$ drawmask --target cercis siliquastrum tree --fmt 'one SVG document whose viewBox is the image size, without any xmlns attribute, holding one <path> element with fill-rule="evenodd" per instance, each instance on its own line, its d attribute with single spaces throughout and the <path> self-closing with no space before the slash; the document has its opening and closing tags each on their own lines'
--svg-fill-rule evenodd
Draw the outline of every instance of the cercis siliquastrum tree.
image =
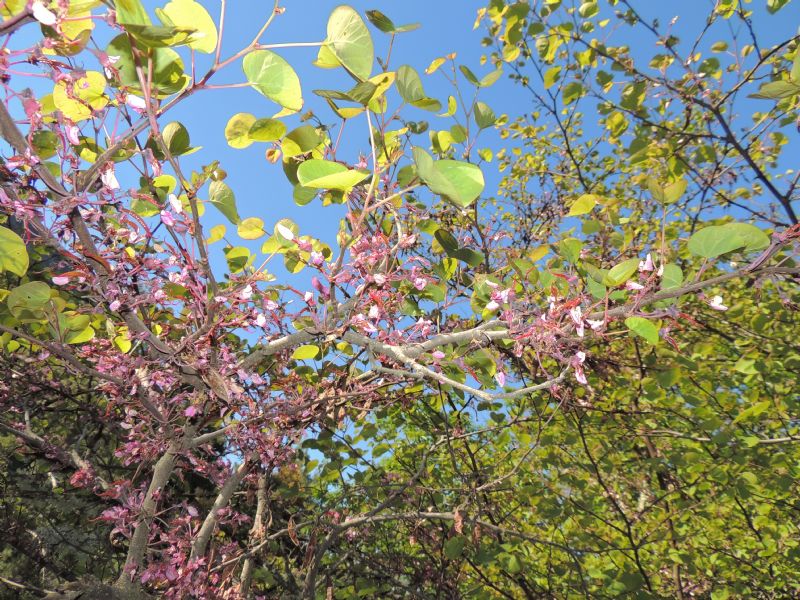
<svg viewBox="0 0 800 600">
<path fill-rule="evenodd" d="M 290 116 L 304 108 L 301 81 L 277 50 L 292 45 L 265 42 L 269 27 L 285 10 L 276 3 L 252 42 L 228 57 L 221 52 L 226 2 L 217 22 L 194 0 L 171 0 L 152 17 L 138 0 L 49 2 L 6 2 L 3 7 L 3 102 L 0 106 L 0 131 L 5 142 L 0 203 L 6 221 L 0 228 L 0 266 L 7 280 L 0 317 L 4 353 L 93 381 L 102 412 L 85 407 L 87 423 L 107 422 L 117 441 L 113 466 L 93 464 L 86 439 L 53 426 L 46 408 L 19 404 L 12 385 L 2 386 L 3 434 L 13 436 L 17 448 L 70 470 L 69 485 L 94 491 L 107 507 L 99 514 L 124 549 L 117 572 L 102 593 L 134 596 L 147 592 L 173 597 L 238 597 L 286 586 L 285 593 L 315 597 L 321 566 L 343 535 L 362 524 L 407 519 L 459 521 L 458 511 L 391 512 L 424 472 L 419 470 L 361 514 L 271 525 L 268 490 L 306 432 L 320 426 L 344 428 L 381 407 L 411 404 L 435 390 L 489 403 L 520 400 L 586 385 L 587 339 L 626 330 L 652 344 L 659 343 L 660 321 L 676 317 L 667 302 L 732 280 L 794 275 L 797 268 L 774 259 L 797 236 L 794 229 L 776 231 L 772 238 L 754 225 L 739 222 L 716 229 L 701 229 L 688 241 L 689 252 L 705 261 L 693 279 L 687 281 L 664 249 L 684 247 L 679 239 L 628 241 L 612 248 L 566 236 L 556 245 L 560 262 L 539 273 L 540 254 L 523 254 L 476 203 L 485 190 L 478 162 L 492 153 L 473 150 L 478 132 L 493 125 L 496 117 L 484 102 L 464 101 L 459 86 L 485 88 L 499 79 L 501 59 L 482 79 L 450 57 L 435 61 L 427 71 L 447 70 L 456 90 L 446 105 L 427 95 L 416 69 L 375 60 L 369 27 L 355 9 L 340 5 L 330 15 L 324 41 L 302 44 L 320 46 L 316 66 L 341 69 L 347 90 L 315 90 L 331 110 L 322 118 L 353 122 L 347 128 L 370 140 L 360 157 L 351 157 L 318 117 L 289 131 Z M 181 157 L 191 150 L 189 131 L 166 114 L 197 92 L 227 86 L 212 83 L 217 71 L 240 64 L 247 84 L 281 108 L 272 118 L 233 114 L 223 135 L 235 149 L 266 142 L 268 160 L 281 163 L 299 205 L 319 202 L 342 221 L 335 245 L 313 239 L 288 218 L 268 224 L 258 216 L 242 218 L 223 170 L 211 155 L 205 168 L 189 172 Z M 308 549 L 285 573 L 261 574 L 273 541 L 286 539 L 300 545 L 299 530 Z M 422 137 L 428 125 L 402 119 L 402 107 L 431 111 L 455 124 Z M 682 197 L 681 178 L 650 185 L 665 212 Z M 372 24 L 391 39 L 414 26 L 397 26 L 377 10 L 367 12 Z M 706 277 L 719 256 L 739 253 L 743 266 Z M 266 266 L 279 255 L 292 279 L 276 283 Z M 209 207 L 219 210 L 234 231 L 203 225 Z M 52 92 L 37 96 L 26 88 L 31 76 L 50 79 Z M 590 211 L 600 200 L 592 195 L 572 204 L 573 215 Z M 259 253 L 230 242 L 237 236 L 245 240 L 265 239 Z M 601 224 L 606 239 L 618 239 L 618 219 Z M 189 479 L 202 480 L 203 497 L 190 493 Z M 28 36 L 38 26 L 42 34 L 31 47 Z"/>
</svg>

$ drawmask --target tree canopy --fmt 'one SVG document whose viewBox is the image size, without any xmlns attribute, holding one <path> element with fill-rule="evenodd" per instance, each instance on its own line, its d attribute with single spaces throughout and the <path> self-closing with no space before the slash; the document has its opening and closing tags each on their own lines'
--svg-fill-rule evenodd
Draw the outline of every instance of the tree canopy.
<svg viewBox="0 0 800 600">
<path fill-rule="evenodd" d="M 217 15 L 197 0 L 171 0 L 157 7 L 139 0 L 6 0 L 0 4 L 0 467 L 0 597 L 66 599 L 220 598 L 789 598 L 800 594 L 800 344 L 798 245 L 800 61 L 797 5 L 787 0 L 721 0 L 688 9 L 642 0 L 491 0 L 476 13 L 475 27 L 484 33 L 481 64 L 465 64 L 447 47 L 423 72 L 403 59 L 404 34 L 433 23 L 395 23 L 390 6 L 362 11 L 346 4 L 308 13 L 309 39 L 285 44 L 270 37 L 285 11 L 278 0 L 245 17 L 264 23 L 251 41 L 224 37 L 238 5 L 222 0 Z M 192 130 L 171 116 L 195 96 L 246 86 L 264 102 L 259 115 L 219 102 L 230 117 L 214 148 L 193 146 Z M 291 185 L 291 198 L 265 189 L 284 214 L 272 222 L 231 184 L 218 153 L 224 143 L 241 153 L 264 153 L 264 172 L 281 173 Z M 309 68 L 331 69 L 338 85 L 314 90 L 303 81 Z M 491 108 L 491 89 L 500 84 L 514 94 L 516 113 Z M 337 225 L 330 239 L 304 231 L 305 213 Z M 314 47 L 314 66 L 299 66 L 287 50 Z"/>
</svg>

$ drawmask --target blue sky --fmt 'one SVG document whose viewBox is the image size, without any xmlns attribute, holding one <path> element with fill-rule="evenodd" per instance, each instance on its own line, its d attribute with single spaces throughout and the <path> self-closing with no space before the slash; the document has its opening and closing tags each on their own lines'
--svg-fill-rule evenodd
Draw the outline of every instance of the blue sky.
<svg viewBox="0 0 800 600">
<path fill-rule="evenodd" d="M 315 235 L 332 244 L 342 207 L 321 207 L 318 200 L 303 208 L 294 205 L 291 187 L 279 166 L 268 163 L 264 157 L 265 144 L 255 144 L 244 150 L 234 150 L 225 143 L 224 128 L 229 118 L 237 112 L 249 112 L 260 118 L 273 115 L 279 108 L 251 88 L 200 91 L 167 114 L 164 121 L 179 120 L 189 128 L 193 144 L 204 149 L 180 160 L 191 169 L 218 158 L 228 174 L 227 182 L 236 194 L 241 217 L 260 216 L 269 230 L 276 221 L 287 216 L 298 223 L 303 234 Z M 481 46 L 484 29 L 472 30 L 477 10 L 485 5 L 485 0 L 393 1 L 350 2 L 359 11 L 376 8 L 387 14 L 396 24 L 419 22 L 422 28 L 396 37 L 390 68 L 410 63 L 421 73 L 434 58 L 456 51 L 458 64 L 467 65 L 480 76 L 491 70 L 479 62 L 486 49 Z M 286 0 L 285 10 L 262 39 L 263 44 L 323 41 L 328 15 L 341 2 L 324 0 Z M 312 65 L 317 48 L 289 48 L 278 51 L 296 68 L 303 85 L 307 109 L 313 109 L 327 124 L 338 126 L 338 120 L 322 100 L 310 92 L 317 88 L 348 89 L 353 83 L 342 70 L 321 70 Z M 222 57 L 230 56 L 253 38 L 273 7 L 267 0 L 229 0 Z M 674 0 L 668 4 L 648 0 L 633 2 L 638 11 L 661 17 L 662 26 L 674 15 L 681 16 L 674 31 L 686 41 L 702 28 L 704 15 L 713 3 L 699 3 L 695 0 Z M 754 0 L 757 30 L 766 45 L 795 33 L 800 22 L 800 3 L 792 3 L 775 16 L 765 15 L 764 0 Z M 481 92 L 481 98 L 499 114 L 508 113 L 515 117 L 531 110 L 530 97 L 504 77 L 495 86 Z M 348 123 L 343 140 L 352 160 L 358 151 L 368 151 L 367 121 L 361 116 Z M 439 73 L 423 77 L 427 93 L 444 101 L 452 90 Z M 238 238 L 220 214 L 210 207 L 204 220 L 207 229 L 218 222 L 227 224 L 232 242 L 258 249 L 261 241 L 247 243 Z M 655 50 L 653 38 L 647 33 L 624 33 L 635 53 L 638 45 L 649 55 Z M 410 119 L 425 119 L 440 129 L 452 124 L 414 107 L 405 107 L 403 115 Z M 237 83 L 245 81 L 239 65 L 235 63 L 217 75 L 211 83 Z M 371 27 L 378 56 L 385 56 L 389 37 Z M 33 43 L 38 37 L 38 28 L 29 24 L 13 44 Z M 491 195 L 499 179 L 494 165 L 486 165 L 487 195 Z M 208 55 L 198 54 L 197 72 L 204 73 L 212 61 Z M 217 20 L 220 0 L 200 0 Z M 481 141 L 498 148 L 496 133 L 487 130 Z M 144 0 L 150 15 L 167 0 Z M 222 269 L 221 243 L 212 247 Z M 48 93 L 52 84 L 44 80 L 45 89 L 36 89 L 37 94 Z M 287 119 L 290 128 L 300 123 L 296 117 Z M 427 145 L 427 135 L 419 136 L 419 145 Z M 716 38 L 729 37 L 730 33 L 720 31 Z M 188 67 L 187 51 L 180 50 Z"/>
</svg>

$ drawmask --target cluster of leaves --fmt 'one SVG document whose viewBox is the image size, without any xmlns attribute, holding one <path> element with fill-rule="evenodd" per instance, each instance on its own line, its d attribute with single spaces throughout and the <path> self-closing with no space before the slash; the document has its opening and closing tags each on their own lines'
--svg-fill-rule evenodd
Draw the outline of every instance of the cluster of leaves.
<svg viewBox="0 0 800 600">
<path fill-rule="evenodd" d="M 284 9 L 275 3 L 252 42 L 223 58 L 224 14 L 216 22 L 196 0 L 172 0 L 155 11 L 157 26 L 140 0 L 19 0 L 3 3 L 0 129 L 5 144 L 0 171 L 0 340 L 2 364 L 0 438 L 4 450 L 2 559 L 5 584 L 28 593 L 72 598 L 71 584 L 89 595 L 125 598 L 573 597 L 635 594 L 642 597 L 771 596 L 798 588 L 797 497 L 798 387 L 797 306 L 797 172 L 783 165 L 797 109 L 797 39 L 760 45 L 747 2 L 718 1 L 690 45 L 640 15 L 630 1 L 490 3 L 477 17 L 487 27 L 488 71 L 480 76 L 452 54 L 435 59 L 424 73 L 444 77 L 454 90 L 444 103 L 431 95 L 415 67 L 390 67 L 391 48 L 417 24 L 399 26 L 383 13 L 337 6 L 327 21 L 314 65 L 341 72 L 344 89 L 305 90 L 296 70 L 265 37 Z M 244 153 L 264 143 L 267 161 L 281 166 L 300 211 L 313 202 L 340 220 L 335 242 L 309 236 L 289 217 L 267 224 L 262 216 L 243 216 L 224 168 L 213 156 L 189 173 L 186 156 L 197 153 L 186 126 L 163 115 L 210 87 L 218 72 L 235 64 L 272 114 L 234 113 L 219 138 Z M 530 114 L 498 116 L 478 95 L 508 72 L 535 106 Z M 369 147 L 350 157 L 325 118 L 368 133 Z M 626 40 L 630 33 L 651 35 L 659 54 L 644 57 Z M 487 192 L 483 171 L 494 161 L 504 175 L 496 198 Z M 496 127 L 506 147 L 478 148 L 480 132 Z M 747 32 L 712 44 L 708 39 L 734 20 Z M 34 98 L 22 65 L 53 90 Z M 19 48 L 17 30 L 39 26 L 42 37 Z M 387 44 L 386 58 L 378 56 L 369 23 Z M 227 221 L 209 228 L 209 204 Z M 267 270 L 280 255 L 287 279 Z M 405 116 L 428 113 L 434 124 Z M 246 242 L 264 239 L 258 253 Z"/>
</svg>

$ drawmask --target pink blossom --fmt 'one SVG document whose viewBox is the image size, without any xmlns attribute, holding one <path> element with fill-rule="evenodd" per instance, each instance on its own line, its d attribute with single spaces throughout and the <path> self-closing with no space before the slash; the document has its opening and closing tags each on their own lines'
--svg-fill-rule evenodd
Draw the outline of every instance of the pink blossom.
<svg viewBox="0 0 800 600">
<path fill-rule="evenodd" d="M 506 380 L 506 376 L 504 372 L 502 371 L 497 371 L 494 376 L 495 380 L 500 387 L 501 387 L 505 386 Z"/>
<path fill-rule="evenodd" d="M 598 320 L 586 319 L 586 323 L 589 324 L 590 328 L 594 331 L 596 331 L 601 328 L 604 324 L 604 320 Z"/>
<path fill-rule="evenodd" d="M 500 308 L 500 304 L 496 301 L 494 300 L 490 300 L 486 305 L 486 310 L 493 312 L 499 309 Z"/>
<path fill-rule="evenodd" d="M 421 291 L 426 287 L 427 283 L 426 279 L 422 277 L 418 277 L 414 279 L 413 284 L 416 289 L 420 291 Z"/>
<path fill-rule="evenodd" d="M 138 111 L 144 111 L 147 106 L 144 98 L 131 94 L 127 94 L 126 97 L 125 104 L 131 108 Z"/>
<path fill-rule="evenodd" d="M 728 306 L 724 306 L 722 296 L 716 295 L 708 302 L 710 308 L 720 311 L 724 311 L 728 310 Z"/>
<path fill-rule="evenodd" d="M 296 239 L 295 242 L 300 250 L 306 252 L 312 252 L 312 245 L 310 241 L 300 239 Z"/>
<path fill-rule="evenodd" d="M 380 318 L 381 313 L 380 309 L 377 305 L 373 305 L 369 310 L 368 315 L 370 319 L 377 320 Z"/>
<path fill-rule="evenodd" d="M 68 281 L 70 280 L 68 276 L 56 276 L 52 277 L 52 282 L 56 285 L 65 285 L 70 282 Z"/>
<path fill-rule="evenodd" d="M 584 337 L 584 325 L 582 315 L 582 310 L 580 306 L 575 307 L 570 309 L 569 312 L 571 318 L 576 326 L 576 330 L 578 337 Z"/>
<path fill-rule="evenodd" d="M 121 306 L 121 302 L 119 300 L 115 300 L 110 303 L 109 308 L 110 310 L 114 312 L 118 311 Z"/>
<path fill-rule="evenodd" d="M 239 294 L 239 297 L 243 300 L 250 300 L 253 295 L 253 287 L 249 284 L 243 288 Z"/>
<path fill-rule="evenodd" d="M 66 137 L 70 143 L 77 146 L 80 142 L 79 134 L 80 132 L 79 128 L 75 125 L 71 125 L 65 128 L 65 133 Z"/>
<path fill-rule="evenodd" d="M 255 325 L 262 328 L 266 325 L 267 321 L 265 316 L 263 313 L 259 313 L 254 321 Z"/>
<path fill-rule="evenodd" d="M 304 294 L 304 300 L 307 304 L 312 305 L 314 304 L 314 297 L 312 292 L 308 291 L 307 290 Z"/>
<path fill-rule="evenodd" d="M 441 351 L 437 350 L 432 353 L 432 356 L 435 362 L 438 362 L 445 358 L 445 353 Z"/>
<path fill-rule="evenodd" d="M 586 354 L 582 351 L 577 351 L 572 361 L 572 364 L 575 375 L 576 380 L 583 385 L 587 385 L 587 380 L 582 366 L 586 358 Z"/>
<path fill-rule="evenodd" d="M 119 189 L 120 185 L 115 175 L 114 169 L 113 165 L 109 164 L 101 173 L 101 180 L 104 186 L 112 190 Z"/>
<path fill-rule="evenodd" d="M 184 410 L 184 415 L 187 417 L 191 418 L 195 416 L 196 415 L 198 411 L 196 406 L 193 405 L 188 407 Z"/>
<path fill-rule="evenodd" d="M 168 197 L 169 204 L 174 212 L 178 214 L 182 214 L 184 210 L 181 202 L 175 194 L 171 193 Z"/>
<path fill-rule="evenodd" d="M 378 273 L 380 274 L 377 274 L 373 275 L 373 279 L 376 284 L 380 286 L 384 285 L 387 279 L 385 275 Z"/>
<path fill-rule="evenodd" d="M 310 255 L 309 263 L 314 266 L 319 267 L 324 263 L 324 257 L 321 253 L 316 251 L 312 251 Z"/>
<path fill-rule="evenodd" d="M 161 220 L 166 226 L 170 227 L 174 227 L 176 223 L 174 217 L 169 211 L 163 210 L 160 213 Z"/>
<path fill-rule="evenodd" d="M 632 291 L 636 291 L 644 289 L 644 286 L 632 280 L 628 280 L 625 284 L 625 288 Z"/>
<path fill-rule="evenodd" d="M 638 269 L 641 272 L 652 272 L 654 269 L 654 264 L 650 253 L 648 253 L 644 261 L 640 261 Z"/>
</svg>

